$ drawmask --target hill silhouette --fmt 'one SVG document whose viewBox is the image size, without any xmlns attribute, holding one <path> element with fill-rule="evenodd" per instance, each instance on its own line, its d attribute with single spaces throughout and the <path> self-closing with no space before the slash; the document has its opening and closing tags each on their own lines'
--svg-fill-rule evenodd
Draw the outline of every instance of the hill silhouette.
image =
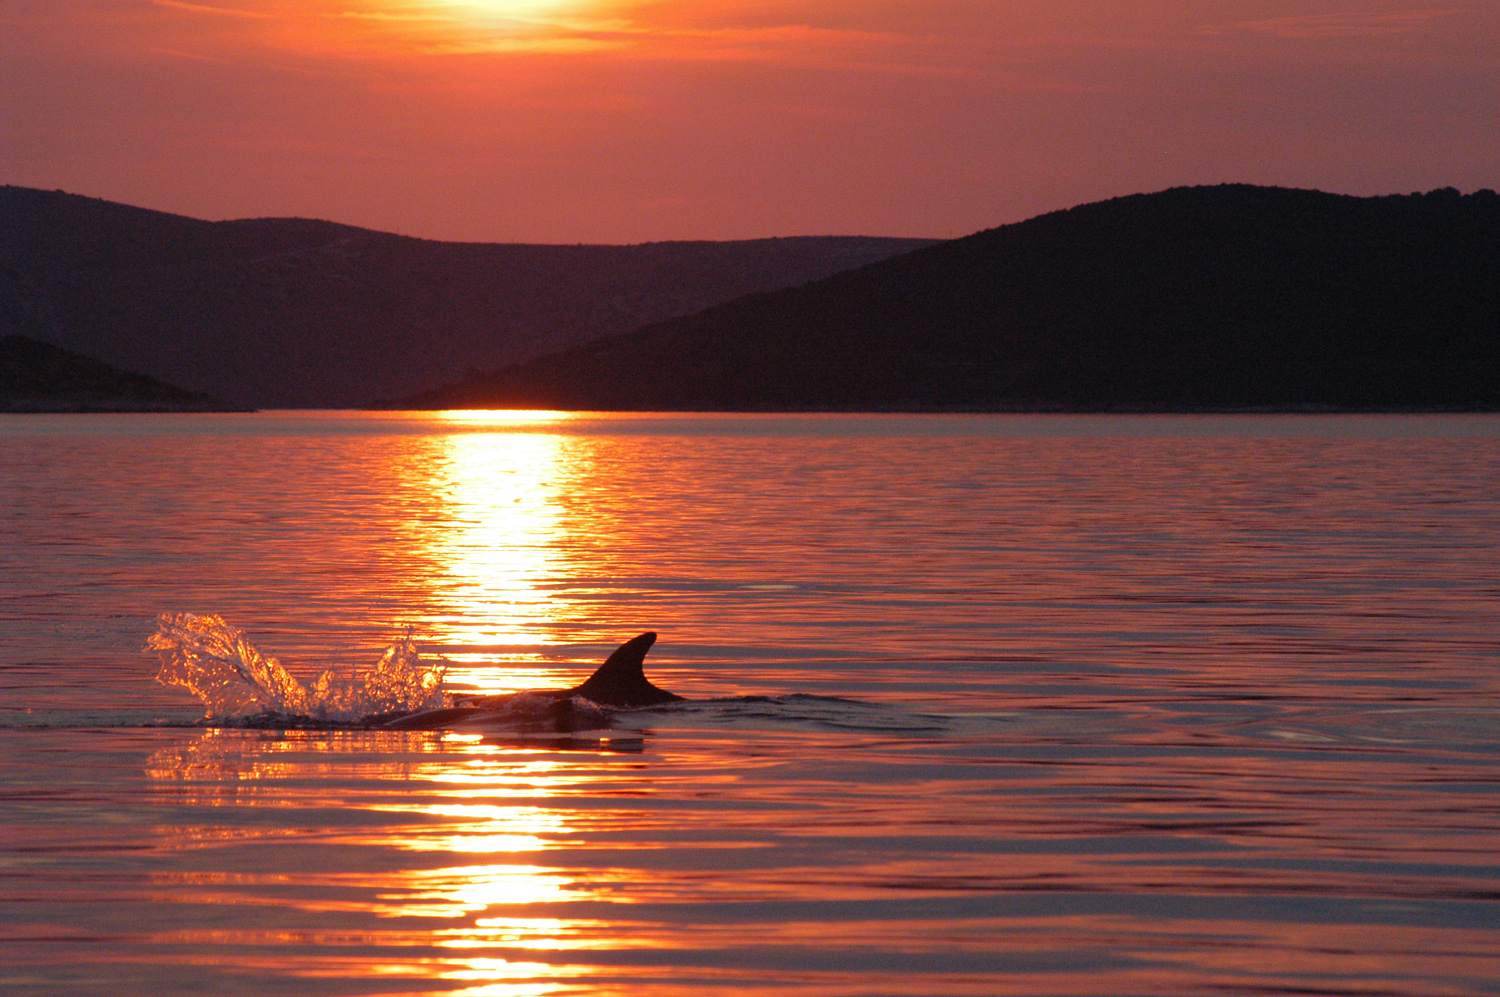
<svg viewBox="0 0 1500 997">
<path fill-rule="evenodd" d="M 451 382 L 471 369 L 489 369 L 759 291 L 800 284 L 927 244 L 932 240 L 820 237 L 721 242 L 672 242 L 627 246 L 555 246 L 432 242 L 304 218 L 208 222 L 55 191 L 0 186 L 0 334 L 22 334 L 251 407 L 346 407 Z"/>
<path fill-rule="evenodd" d="M 1500 197 L 1488 190 L 1465 196 L 1450 188 L 1419 195 L 1360 198 L 1302 190 L 1228 185 L 1175 189 L 1081 206 L 932 246 L 799 288 L 760 294 L 480 376 L 395 403 L 417 407 L 501 407 L 663 410 L 912 410 L 1177 411 L 1240 409 L 1492 409 L 1500 407 Z"/>
<path fill-rule="evenodd" d="M 234 408 L 208 395 L 176 388 L 143 375 L 126 372 L 105 363 L 19 335 L 0 335 L 0 412 L 193 412 L 230 411 Z"/>
</svg>

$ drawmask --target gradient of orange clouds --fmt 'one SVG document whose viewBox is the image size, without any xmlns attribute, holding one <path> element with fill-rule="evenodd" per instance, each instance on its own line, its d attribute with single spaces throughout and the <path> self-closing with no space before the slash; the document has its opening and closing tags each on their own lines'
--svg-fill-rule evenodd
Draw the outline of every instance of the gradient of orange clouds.
<svg viewBox="0 0 1500 997">
<path fill-rule="evenodd" d="M 1500 185 L 1500 5 L 1362 0 L 1358 4 L 1284 0 L 764 0 L 9 0 L 0 13 L 0 182 L 61 189 L 205 217 L 309 215 L 432 237 L 501 241 L 602 242 L 832 233 L 953 236 L 1087 200 L 1184 183 L 1248 181 L 1363 193 Z"/>
</svg>

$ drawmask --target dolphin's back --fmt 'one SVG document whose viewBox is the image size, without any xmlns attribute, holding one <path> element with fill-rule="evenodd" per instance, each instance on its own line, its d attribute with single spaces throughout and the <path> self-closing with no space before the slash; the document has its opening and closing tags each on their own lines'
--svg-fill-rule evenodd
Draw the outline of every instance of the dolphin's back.
<svg viewBox="0 0 1500 997">
<path fill-rule="evenodd" d="M 658 635 L 648 631 L 623 644 L 582 684 L 572 688 L 534 691 L 462 698 L 453 706 L 415 713 L 388 721 L 382 725 L 390 729 L 436 730 L 494 720 L 498 716 L 531 724 L 540 722 L 557 730 L 581 730 L 608 723 L 599 710 L 574 706 L 572 696 L 581 696 L 602 707 L 629 708 L 679 701 L 684 698 L 653 686 L 644 676 L 643 659 Z M 536 709 L 537 703 L 548 704 L 543 710 Z"/>
<path fill-rule="evenodd" d="M 602 705 L 620 707 L 637 707 L 682 700 L 681 697 L 652 685 L 644 676 L 643 665 L 645 656 L 657 638 L 656 632 L 646 632 L 618 647 L 589 679 L 570 691 Z"/>
</svg>

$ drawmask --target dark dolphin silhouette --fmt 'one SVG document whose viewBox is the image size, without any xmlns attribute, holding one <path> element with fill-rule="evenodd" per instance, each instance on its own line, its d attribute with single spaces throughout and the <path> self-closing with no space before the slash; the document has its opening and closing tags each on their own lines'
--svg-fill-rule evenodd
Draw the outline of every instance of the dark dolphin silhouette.
<svg viewBox="0 0 1500 997">
<path fill-rule="evenodd" d="M 394 719 L 381 725 L 388 729 L 435 730 L 463 723 L 478 724 L 489 718 L 504 721 L 527 721 L 566 731 L 607 725 L 608 716 L 593 706 L 626 709 L 679 701 L 683 698 L 653 685 L 644 675 L 643 664 L 645 656 L 658 636 L 653 632 L 646 632 L 623 644 L 581 685 L 563 689 L 528 691 L 496 696 L 479 696 L 462 699 L 456 706 L 423 711 Z"/>
</svg>

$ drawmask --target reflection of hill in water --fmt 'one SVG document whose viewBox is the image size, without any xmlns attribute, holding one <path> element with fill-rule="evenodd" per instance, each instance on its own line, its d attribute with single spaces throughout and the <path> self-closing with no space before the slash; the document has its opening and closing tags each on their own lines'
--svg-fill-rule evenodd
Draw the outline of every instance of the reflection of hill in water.
<svg viewBox="0 0 1500 997">
<path fill-rule="evenodd" d="M 444 383 L 471 369 L 488 369 L 753 293 L 799 284 L 924 245 L 931 240 L 822 237 L 720 242 L 676 242 L 623 246 L 559 246 L 433 242 L 301 218 L 208 222 L 57 192 L 0 186 L 0 333 L 18 332 L 243 405 L 269 408 L 350 407 Z"/>
<path fill-rule="evenodd" d="M 1500 408 L 1500 198 L 1490 191 L 1464 196 L 1450 189 L 1423 195 L 1359 198 L 1304 191 L 1234 185 L 1178 189 L 1087 205 L 932 246 L 808 286 L 757 296 L 479 377 L 411 401 L 433 408 L 478 406 L 634 410 L 978 410 L 1427 409 Z"/>
</svg>

